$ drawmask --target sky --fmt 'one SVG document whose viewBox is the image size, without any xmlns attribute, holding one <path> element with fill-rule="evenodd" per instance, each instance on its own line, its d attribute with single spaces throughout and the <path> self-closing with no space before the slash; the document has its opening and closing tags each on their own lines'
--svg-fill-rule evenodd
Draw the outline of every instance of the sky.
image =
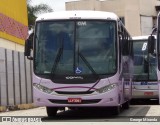
<svg viewBox="0 0 160 125">
<path fill-rule="evenodd" d="M 49 5 L 53 10 L 54 11 L 64 11 L 65 9 L 65 2 L 74 1 L 78 1 L 76 0 L 32 0 L 31 5 L 37 5 L 42 3 L 45 4 Z"/>
</svg>

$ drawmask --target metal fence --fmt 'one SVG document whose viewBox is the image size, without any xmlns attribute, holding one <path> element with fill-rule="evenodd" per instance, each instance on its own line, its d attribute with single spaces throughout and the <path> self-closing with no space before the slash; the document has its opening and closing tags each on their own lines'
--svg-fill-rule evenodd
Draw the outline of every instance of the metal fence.
<svg viewBox="0 0 160 125">
<path fill-rule="evenodd" d="M 4 48 L 0 48 L 0 106 L 11 106 L 21 104 L 26 104 L 31 103 L 33 102 L 32 83 L 32 63 L 31 61 L 26 59 L 23 52 L 19 52 L 11 50 L 6 49 Z"/>
</svg>

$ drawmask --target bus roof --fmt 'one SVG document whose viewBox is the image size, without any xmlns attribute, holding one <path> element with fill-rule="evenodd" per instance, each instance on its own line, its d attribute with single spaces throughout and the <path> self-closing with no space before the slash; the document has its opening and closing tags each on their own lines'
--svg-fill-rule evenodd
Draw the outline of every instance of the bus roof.
<svg viewBox="0 0 160 125">
<path fill-rule="evenodd" d="M 82 10 L 84 11 L 80 10 L 82 11 L 63 11 L 48 13 L 42 15 L 37 18 L 36 21 L 45 20 L 63 19 L 104 19 L 113 20 L 117 20 L 119 19 L 117 15 L 111 12 L 98 11 Z"/>
<path fill-rule="evenodd" d="M 148 37 L 151 35 L 147 35 L 145 36 L 135 36 L 131 38 L 134 40 L 148 40 Z M 156 39 L 156 35 L 152 35 L 155 37 Z"/>
</svg>

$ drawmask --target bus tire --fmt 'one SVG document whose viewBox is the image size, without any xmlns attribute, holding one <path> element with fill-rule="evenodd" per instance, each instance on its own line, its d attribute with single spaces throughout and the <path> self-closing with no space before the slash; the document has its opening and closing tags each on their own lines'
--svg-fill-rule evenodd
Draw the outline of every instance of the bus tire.
<svg viewBox="0 0 160 125">
<path fill-rule="evenodd" d="M 46 109 L 48 117 L 52 117 L 56 116 L 58 109 L 57 107 L 46 107 Z"/>
<path fill-rule="evenodd" d="M 122 105 L 123 109 L 129 109 L 130 105 L 130 103 L 131 102 L 127 101 L 123 104 Z"/>
<path fill-rule="evenodd" d="M 119 115 L 121 111 L 121 106 L 115 106 L 117 107 L 113 107 L 113 115 Z"/>
</svg>

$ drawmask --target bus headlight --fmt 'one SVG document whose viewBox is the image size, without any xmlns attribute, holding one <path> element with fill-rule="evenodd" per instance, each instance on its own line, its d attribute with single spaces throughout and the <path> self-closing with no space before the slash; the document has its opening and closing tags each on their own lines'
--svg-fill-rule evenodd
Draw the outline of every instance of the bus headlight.
<svg viewBox="0 0 160 125">
<path fill-rule="evenodd" d="M 116 88 L 117 84 L 110 84 L 108 85 L 96 90 L 96 92 L 101 93 L 103 93 L 111 90 L 115 88 Z"/>
<path fill-rule="evenodd" d="M 54 91 L 51 89 L 36 83 L 34 83 L 33 86 L 34 87 L 43 92 L 48 93 L 46 94 L 50 94 Z"/>
</svg>

